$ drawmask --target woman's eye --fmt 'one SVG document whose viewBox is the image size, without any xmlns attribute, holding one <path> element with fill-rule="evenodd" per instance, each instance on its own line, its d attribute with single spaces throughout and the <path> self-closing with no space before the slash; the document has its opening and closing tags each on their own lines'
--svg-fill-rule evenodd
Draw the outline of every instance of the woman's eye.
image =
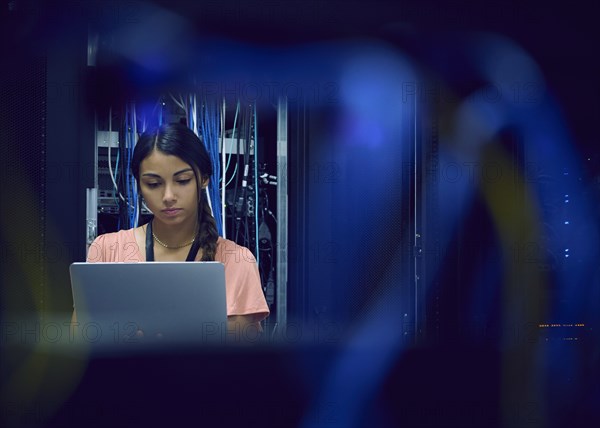
<svg viewBox="0 0 600 428">
<path fill-rule="evenodd" d="M 190 179 L 182 179 L 177 181 L 178 183 L 183 185 L 187 184 L 192 180 Z"/>
<path fill-rule="evenodd" d="M 152 189 L 158 187 L 159 185 L 159 183 L 146 183 L 147 186 Z"/>
</svg>

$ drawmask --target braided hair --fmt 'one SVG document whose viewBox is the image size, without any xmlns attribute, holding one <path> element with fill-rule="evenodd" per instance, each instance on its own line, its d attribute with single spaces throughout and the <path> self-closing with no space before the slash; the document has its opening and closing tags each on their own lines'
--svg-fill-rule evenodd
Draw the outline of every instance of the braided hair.
<svg viewBox="0 0 600 428">
<path fill-rule="evenodd" d="M 198 199 L 198 215 L 199 233 L 198 238 L 202 252 L 202 261 L 214 261 L 217 247 L 218 233 L 216 222 L 211 212 L 206 191 L 201 187 L 201 183 L 207 180 L 213 174 L 213 168 L 210 157 L 204 145 L 191 129 L 180 123 L 170 123 L 153 130 L 143 133 L 136 144 L 131 162 L 132 172 L 137 182 L 138 188 L 140 188 L 140 163 L 155 150 L 159 151 L 167 155 L 177 156 L 192 167 L 196 179 Z"/>
</svg>

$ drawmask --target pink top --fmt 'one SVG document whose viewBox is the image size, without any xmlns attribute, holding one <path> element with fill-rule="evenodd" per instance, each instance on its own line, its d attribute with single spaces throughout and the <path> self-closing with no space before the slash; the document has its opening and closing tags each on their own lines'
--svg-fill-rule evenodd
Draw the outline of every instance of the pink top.
<svg viewBox="0 0 600 428">
<path fill-rule="evenodd" d="M 259 321 L 269 316 L 269 310 L 261 286 L 260 277 L 255 257 L 247 248 L 238 245 L 232 241 L 218 237 L 215 260 L 224 264 L 226 289 L 227 316 L 256 314 L 255 321 Z M 87 262 L 144 262 L 134 235 L 134 229 L 129 229 L 98 236 L 89 248 Z M 199 253 L 196 260 L 199 260 Z"/>
</svg>

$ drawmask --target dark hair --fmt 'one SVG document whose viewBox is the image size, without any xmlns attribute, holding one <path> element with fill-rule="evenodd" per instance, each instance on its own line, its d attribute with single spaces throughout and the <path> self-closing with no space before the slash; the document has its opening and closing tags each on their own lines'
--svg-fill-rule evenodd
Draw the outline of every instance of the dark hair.
<svg viewBox="0 0 600 428">
<path fill-rule="evenodd" d="M 217 246 L 218 232 L 216 222 L 212 215 L 205 191 L 201 190 L 200 183 L 211 176 L 213 172 L 213 168 L 210 157 L 203 143 L 189 127 L 179 123 L 164 124 L 159 128 L 143 133 L 136 144 L 131 162 L 131 169 L 140 189 L 139 175 L 141 162 L 156 149 L 165 154 L 177 156 L 192 167 L 197 183 L 199 199 L 198 204 L 198 223 L 200 227 L 198 238 L 202 249 L 202 261 L 214 261 Z M 203 176 L 198 178 L 198 170 Z"/>
</svg>

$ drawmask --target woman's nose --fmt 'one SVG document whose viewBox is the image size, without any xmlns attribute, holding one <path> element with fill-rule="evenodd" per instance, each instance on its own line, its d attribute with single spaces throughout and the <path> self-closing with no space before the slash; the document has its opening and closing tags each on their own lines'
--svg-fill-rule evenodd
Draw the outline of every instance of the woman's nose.
<svg viewBox="0 0 600 428">
<path fill-rule="evenodd" d="M 171 185 L 167 184 L 165 186 L 165 190 L 163 196 L 163 202 L 170 202 L 175 200 L 175 194 Z"/>
</svg>

